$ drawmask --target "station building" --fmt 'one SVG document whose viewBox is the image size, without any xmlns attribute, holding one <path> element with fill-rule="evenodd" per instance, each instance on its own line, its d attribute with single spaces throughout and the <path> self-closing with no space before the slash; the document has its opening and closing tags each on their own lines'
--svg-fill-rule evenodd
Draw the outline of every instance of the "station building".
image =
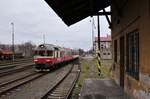
<svg viewBox="0 0 150 99">
<path fill-rule="evenodd" d="M 111 16 L 112 23 L 111 28 L 112 32 L 113 50 L 113 58 L 114 62 L 113 67 L 113 77 L 118 84 L 129 94 L 135 98 L 140 99 L 149 99 L 150 95 L 150 0 L 121 0 L 123 1 L 117 0 L 112 0 L 111 8 L 112 12 L 112 18 Z"/>
<path fill-rule="evenodd" d="M 110 28 L 112 32 L 112 41 L 113 63 L 113 78 L 117 83 L 119 85 L 131 96 L 134 98 L 139 99 L 149 99 L 150 95 L 150 44 L 149 46 L 150 40 L 150 0 L 67 0 L 56 0 L 52 1 L 50 0 L 46 0 L 46 1 L 53 9 L 64 22 L 69 26 L 89 16 L 100 15 L 105 15 L 110 26 Z M 104 9 L 109 6 L 111 6 L 111 12 L 105 12 Z M 107 15 L 111 15 L 111 23 L 108 19 Z M 103 10 L 103 13 L 98 11 Z"/>
</svg>

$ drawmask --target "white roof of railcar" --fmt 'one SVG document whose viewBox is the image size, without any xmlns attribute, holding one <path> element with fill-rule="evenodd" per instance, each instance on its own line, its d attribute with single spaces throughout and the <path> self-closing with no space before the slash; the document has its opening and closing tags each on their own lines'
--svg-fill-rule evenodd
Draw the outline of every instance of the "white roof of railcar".
<svg viewBox="0 0 150 99">
<path fill-rule="evenodd" d="M 46 50 L 44 49 L 49 50 L 55 50 L 56 46 L 51 44 L 41 44 L 34 49 L 36 50 Z"/>
<path fill-rule="evenodd" d="M 41 44 L 37 46 L 34 50 L 54 50 L 67 51 L 67 52 L 72 50 L 69 48 L 62 47 L 51 44 Z"/>
</svg>

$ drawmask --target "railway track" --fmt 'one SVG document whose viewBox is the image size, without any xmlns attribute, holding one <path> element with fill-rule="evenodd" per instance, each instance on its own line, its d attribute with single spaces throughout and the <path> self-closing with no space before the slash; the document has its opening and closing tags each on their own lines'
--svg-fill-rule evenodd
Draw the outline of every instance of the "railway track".
<svg viewBox="0 0 150 99">
<path fill-rule="evenodd" d="M 0 98 L 4 95 L 5 95 L 9 92 L 14 90 L 21 86 L 33 81 L 34 80 L 35 80 L 47 74 L 48 73 L 41 73 L 35 72 L 33 73 L 28 75 L 24 77 L 16 79 L 12 81 L 1 84 L 0 85 Z"/>
<path fill-rule="evenodd" d="M 12 61 L 13 60 L 9 61 L 0 61 L 0 66 L 12 64 L 12 63 L 15 64 L 22 62 L 28 61 L 33 59 L 31 58 L 22 58 L 24 59 L 19 59 Z"/>
<path fill-rule="evenodd" d="M 22 78 L 33 73 L 34 72 L 36 72 L 34 68 L 32 68 L 30 69 L 28 71 L 28 69 L 21 72 L 17 72 L 13 74 L 1 77 L 0 78 L 0 86 L 5 83 L 13 81 L 17 79 Z"/>
<path fill-rule="evenodd" d="M 27 62 L 21 62 L 16 64 L 12 64 L 1 66 L 0 67 L 0 71 L 3 70 L 7 70 L 21 65 L 29 64 L 33 64 L 33 62 L 29 61 L 25 61 Z"/>
<path fill-rule="evenodd" d="M 41 99 L 69 99 L 69 97 L 75 85 L 77 80 L 79 77 L 80 71 L 78 66 L 80 65 L 74 65 L 74 67 L 62 78 L 55 84 L 54 85 Z"/>
<path fill-rule="evenodd" d="M 6 62 L 0 63 L 0 67 L 3 66 L 11 65 L 14 64 L 18 64 L 22 63 L 31 62 L 32 60 L 32 58 L 27 58 L 29 59 L 22 59 L 15 61 L 10 62 Z"/>
<path fill-rule="evenodd" d="M 33 59 L 30 59 L 26 60 L 28 59 L 25 60 L 14 62 L 2 64 L 0 64 L 0 71 L 3 70 L 11 69 L 12 68 L 25 64 L 29 63 L 33 63 L 32 60 Z"/>
<path fill-rule="evenodd" d="M 4 82 L 0 83 L 0 99 L 13 99 L 17 98 L 19 99 L 21 98 L 26 99 L 25 97 L 27 97 L 29 98 L 32 92 L 33 93 L 35 90 L 37 85 L 37 87 L 39 86 L 38 83 L 42 81 L 47 85 L 46 86 L 49 85 L 49 87 L 48 89 L 48 87 L 44 89 L 40 88 L 45 91 L 42 91 L 43 94 L 39 93 L 39 98 L 36 97 L 38 95 L 32 95 L 32 98 L 41 99 L 41 97 L 47 96 L 46 95 L 46 93 L 49 94 L 49 89 L 51 90 L 51 88 L 53 89 L 58 88 L 55 86 L 60 85 L 61 86 L 60 89 L 63 88 L 64 88 L 67 90 L 65 91 L 60 90 L 60 94 L 58 94 L 59 96 L 62 92 L 66 92 L 67 94 L 68 95 L 63 97 L 68 97 L 72 90 L 78 77 L 77 73 L 79 73 L 77 66 L 69 65 L 69 66 L 70 67 L 66 66 L 61 69 L 61 68 L 55 71 L 55 70 L 49 73 L 49 72 L 44 73 L 42 72 L 28 72 L 30 73 L 25 75 L 19 76 L 17 76 L 19 77 L 14 79 L 8 80 L 9 79 L 2 81 Z M 51 78 L 49 82 L 49 84 L 42 80 L 43 79 L 46 79 L 50 77 Z M 29 91 L 24 93 L 26 95 L 23 95 L 24 97 L 20 97 L 22 93 L 22 92 L 26 91 L 27 90 Z M 34 86 L 33 89 L 28 89 L 29 87 L 27 86 Z M 54 75 L 56 75 L 57 76 L 53 78 Z M 66 85 L 68 85 L 68 89 L 67 87 Z M 39 87 L 38 89 L 39 91 Z M 45 99 L 44 97 L 43 99 Z M 75 67 L 77 68 L 74 68 Z M 67 79 L 69 80 L 66 80 Z M 57 82 L 57 85 L 56 84 Z"/>
<path fill-rule="evenodd" d="M 6 70 L 1 70 L 0 73 L 0 77 L 6 76 L 12 74 L 16 73 L 17 72 L 25 71 L 25 70 L 33 68 L 34 64 L 25 64 L 23 65 L 21 67 L 21 65 L 15 68 L 13 68 Z"/>
</svg>

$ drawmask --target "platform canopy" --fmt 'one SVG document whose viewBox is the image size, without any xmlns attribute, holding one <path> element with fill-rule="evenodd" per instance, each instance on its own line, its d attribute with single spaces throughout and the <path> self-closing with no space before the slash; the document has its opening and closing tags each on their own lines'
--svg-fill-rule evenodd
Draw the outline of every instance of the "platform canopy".
<svg viewBox="0 0 150 99">
<path fill-rule="evenodd" d="M 69 26 L 89 16 L 95 15 L 96 14 L 101 10 L 106 7 L 110 6 L 111 2 L 111 0 L 45 0 L 48 4 L 57 14 L 65 23 Z"/>
</svg>

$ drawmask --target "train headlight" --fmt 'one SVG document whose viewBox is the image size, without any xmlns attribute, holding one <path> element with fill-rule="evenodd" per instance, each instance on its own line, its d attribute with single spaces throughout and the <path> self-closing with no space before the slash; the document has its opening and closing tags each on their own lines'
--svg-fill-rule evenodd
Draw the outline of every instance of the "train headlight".
<svg viewBox="0 0 150 99">
<path fill-rule="evenodd" d="M 35 59 L 34 58 L 34 62 L 37 62 L 39 60 Z"/>
<path fill-rule="evenodd" d="M 52 60 L 46 60 L 46 62 L 50 62 Z"/>
</svg>

